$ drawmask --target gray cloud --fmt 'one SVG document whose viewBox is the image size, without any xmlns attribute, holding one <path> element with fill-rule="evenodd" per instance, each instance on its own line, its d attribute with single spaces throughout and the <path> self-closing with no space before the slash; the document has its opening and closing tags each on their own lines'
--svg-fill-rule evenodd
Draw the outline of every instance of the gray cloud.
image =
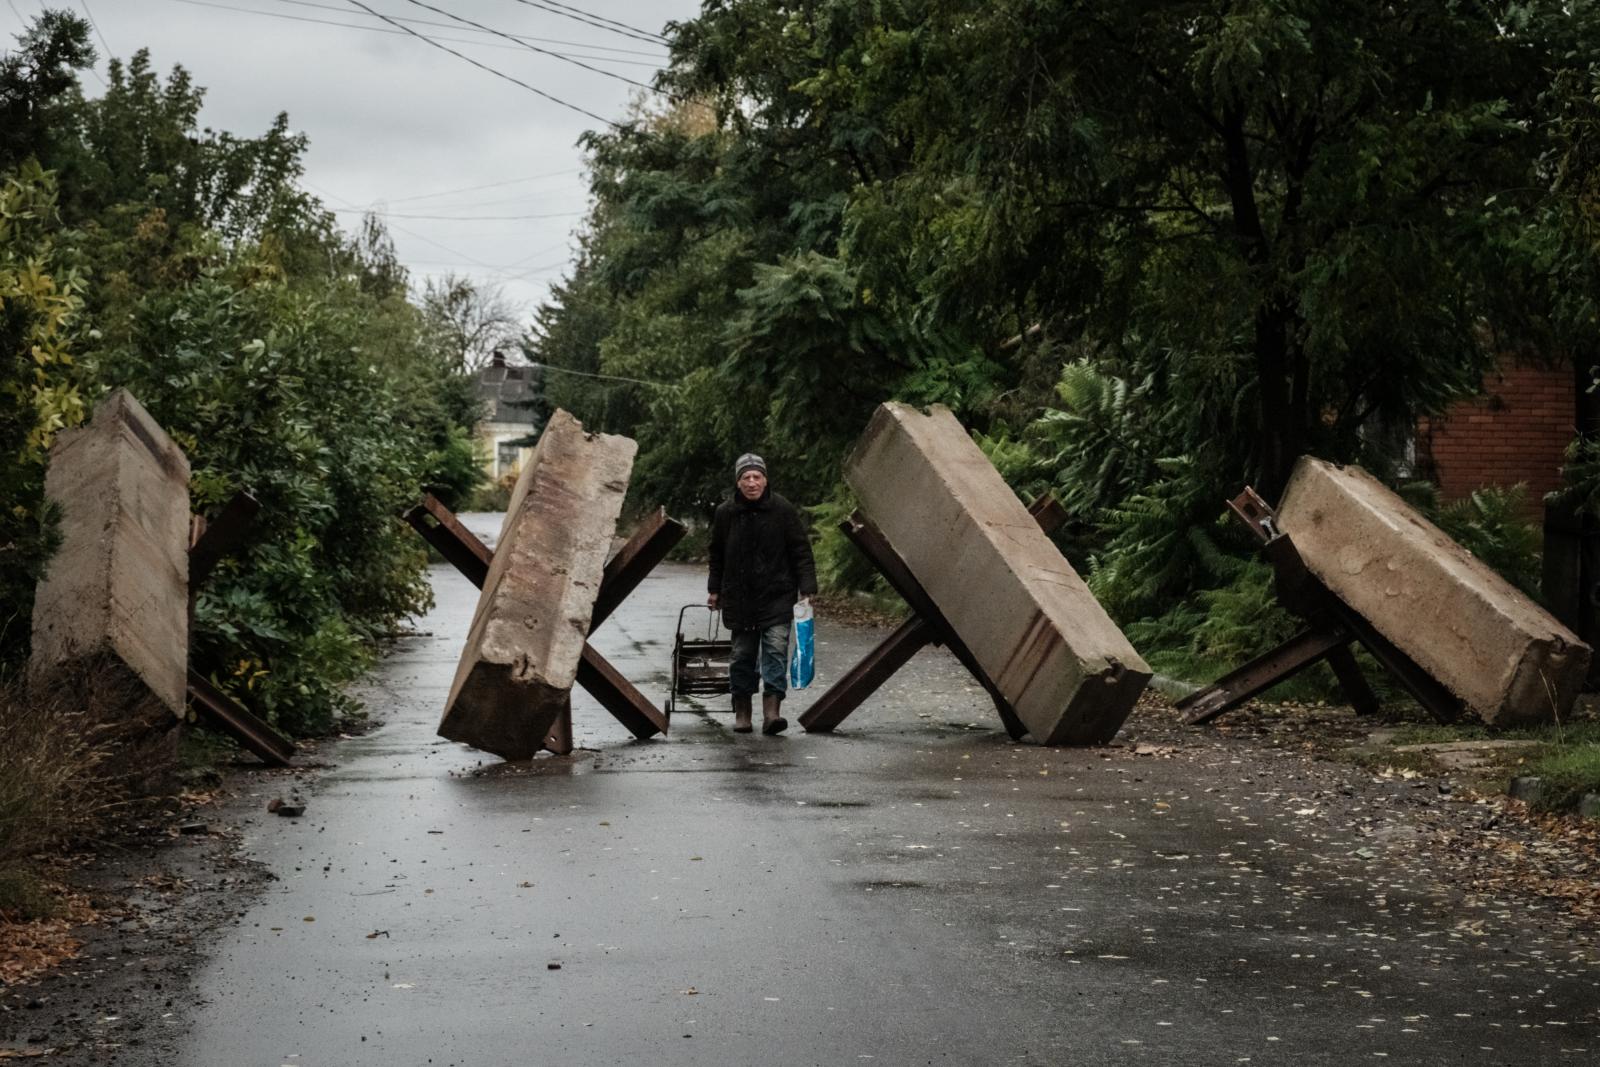
<svg viewBox="0 0 1600 1067">
<path fill-rule="evenodd" d="M 529 315 L 562 271 L 586 193 L 576 139 L 595 122 L 410 37 L 374 31 L 389 28 L 341 0 L 205 0 L 210 6 L 178 0 L 51 0 L 49 6 L 89 11 L 114 55 L 124 59 L 143 46 L 161 71 L 182 64 L 207 91 L 202 124 L 244 135 L 260 133 L 282 111 L 310 140 L 304 183 L 334 208 L 387 206 L 393 214 L 454 216 L 572 214 L 561 218 L 479 221 L 395 218 L 390 225 L 399 253 L 418 279 L 452 270 L 503 288 Z M 583 62 L 646 83 L 664 60 L 666 49 L 510 0 L 428 0 L 436 7 L 504 32 L 546 39 L 538 47 L 585 56 Z M 621 117 L 633 87 L 468 28 L 413 25 L 418 30 L 489 66 L 598 115 Z M 695 15 L 699 0 L 567 0 L 573 7 L 648 30 Z M 40 0 L 10 0 L 0 11 L 5 46 L 41 6 Z M 452 21 L 404 0 L 364 0 L 371 8 L 397 19 Z M 291 19 L 317 19 L 372 27 L 357 29 Z M 92 76 L 84 79 L 86 92 L 94 96 L 101 84 Z M 502 182 L 495 188 L 427 195 Z M 359 216 L 346 210 L 339 218 L 353 227 Z"/>
</svg>

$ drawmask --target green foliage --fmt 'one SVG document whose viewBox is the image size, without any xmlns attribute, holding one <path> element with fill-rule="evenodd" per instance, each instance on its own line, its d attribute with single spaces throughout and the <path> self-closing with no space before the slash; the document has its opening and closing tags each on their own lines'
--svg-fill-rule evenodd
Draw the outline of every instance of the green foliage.
<svg viewBox="0 0 1600 1067">
<path fill-rule="evenodd" d="M 1271 567 L 1257 561 L 1240 562 L 1227 582 L 1213 588 L 1199 590 L 1157 616 L 1136 620 L 1127 626 L 1128 637 L 1157 671 L 1174 678 L 1201 683 L 1208 682 L 1294 634 L 1301 624 L 1276 601 Z M 1315 679 L 1309 688 L 1302 682 L 1297 690 L 1303 695 L 1325 696 L 1326 680 Z"/>
<path fill-rule="evenodd" d="M 1571 499 L 1580 513 L 1600 517 L 1600 439 L 1589 437 L 1579 437 L 1569 446 L 1563 471 L 1564 486 L 1556 494 L 1564 500 Z"/>
<path fill-rule="evenodd" d="M 99 355 L 99 379 L 129 387 L 191 457 L 193 506 L 204 514 L 216 511 L 239 489 L 251 491 L 263 505 L 250 546 L 243 556 L 222 566 L 198 599 L 195 662 L 287 729 L 301 732 L 325 728 L 347 705 L 340 688 L 365 666 L 375 641 L 404 616 L 429 605 L 422 545 L 396 516 L 428 485 L 459 495 L 464 471 L 476 472 L 463 430 L 417 402 L 429 385 L 446 385 L 444 365 L 400 361 L 394 348 L 373 351 L 366 333 L 374 316 L 409 313 L 407 305 L 373 306 L 354 286 L 325 279 L 312 291 L 283 280 L 264 280 L 250 256 L 221 259 L 182 288 L 144 293 L 121 343 Z"/>
<path fill-rule="evenodd" d="M 90 25 L 74 14 L 45 9 L 25 32 L 16 37 L 17 50 L 0 56 L 0 173 L 12 170 L 30 158 L 46 156 L 51 131 L 61 101 L 76 89 L 75 71 L 89 66 L 96 56 L 89 42 Z"/>
<path fill-rule="evenodd" d="M 1524 486 L 1481 488 L 1453 502 L 1441 504 L 1436 487 L 1429 483 L 1415 482 L 1400 486 L 1401 495 L 1417 508 L 1446 534 L 1536 601 L 1540 596 L 1542 532 L 1528 519 L 1527 493 Z"/>
<path fill-rule="evenodd" d="M 1489 487 L 1477 490 L 1443 508 L 1434 519 L 1444 532 L 1529 596 L 1538 599 L 1540 595 L 1542 533 L 1528 518 L 1526 488 L 1521 485 L 1509 488 Z"/>
<path fill-rule="evenodd" d="M 1600 793 L 1600 744 L 1591 734 L 1589 741 L 1557 745 L 1543 751 L 1523 768 L 1520 772 L 1539 777 L 1543 784 L 1537 807 L 1550 811 L 1570 809 L 1587 793 Z"/>
<path fill-rule="evenodd" d="M 1596 264 L 1600 21 L 1592 5 L 1540 0 L 1512 5 L 1277 2 L 1064 5 L 1044 0 L 902 0 L 892 3 L 715 0 L 678 28 L 665 84 L 681 102 L 590 140 L 594 199 L 581 266 L 542 312 L 529 355 L 551 366 L 665 383 L 656 388 L 574 377 L 550 390 L 564 404 L 642 442 L 634 490 L 682 510 L 700 511 L 726 492 L 726 462 L 747 447 L 769 455 L 780 489 L 802 502 L 837 501 L 838 464 L 879 400 L 949 403 L 1019 492 L 1055 492 L 1076 519 L 1064 547 L 1118 620 L 1169 620 L 1187 643 L 1204 616 L 1223 615 L 1200 651 L 1259 649 L 1273 628 L 1252 615 L 1248 541 L 1219 519 L 1222 502 L 1248 482 L 1273 501 L 1302 453 L 1395 475 L 1415 421 L 1479 390 L 1485 368 L 1519 342 L 1594 360 Z M 1486 560 L 1526 586 L 1531 557 L 1512 502 L 1491 492 L 1439 516 Z M 823 522 L 822 567 L 835 585 L 864 580 Z"/>
<path fill-rule="evenodd" d="M 190 662 L 252 708 L 291 733 L 323 730 L 352 705 L 341 688 L 369 663 L 378 643 L 402 617 L 429 604 L 424 547 L 397 517 L 427 489 L 452 504 L 473 491 L 481 478 L 470 430 L 479 413 L 456 337 L 406 297 L 406 279 L 386 235 L 371 219 L 354 238 L 338 233 L 329 214 L 297 186 L 305 144 L 281 116 L 255 139 L 197 128 L 201 94 L 180 67 L 163 81 L 141 51 L 126 65 L 113 61 L 105 95 L 87 101 L 76 92 L 70 69 L 88 54 L 72 44 L 87 28 L 64 15 L 40 20 L 25 45 L 48 36 L 56 74 L 41 75 L 36 55 L 0 58 L 0 108 L 25 96 L 29 150 L 39 156 L 0 180 L 0 534 L 0 585 L 10 617 L 0 620 L 0 656 L 21 657 L 33 580 L 49 547 L 48 514 L 40 505 L 40 477 L 49 434 L 82 418 L 85 399 L 117 386 L 128 386 L 191 458 L 191 506 L 211 517 L 240 489 L 254 493 L 263 507 L 242 555 L 221 564 L 198 596 Z"/>
<path fill-rule="evenodd" d="M 72 355 L 80 325 L 84 279 L 73 264 L 71 236 L 60 233 L 55 182 L 33 161 L 11 174 L 0 174 L 0 487 L 0 623 L 0 676 L 20 663 L 26 652 L 35 584 L 55 546 L 54 517 L 43 496 L 44 456 L 56 432 L 79 423 L 84 415 L 80 371 Z"/>
</svg>

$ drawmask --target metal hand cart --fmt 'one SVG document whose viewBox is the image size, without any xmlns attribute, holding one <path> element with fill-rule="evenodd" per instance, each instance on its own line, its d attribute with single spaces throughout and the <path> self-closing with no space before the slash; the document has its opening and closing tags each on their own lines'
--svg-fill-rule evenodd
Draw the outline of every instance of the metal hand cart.
<svg viewBox="0 0 1600 1067">
<path fill-rule="evenodd" d="M 680 609 L 673 651 L 671 689 L 666 704 L 666 713 L 671 716 L 678 698 L 725 695 L 731 692 L 730 667 L 732 646 L 731 635 L 720 626 L 720 613 L 702 604 L 689 604 Z M 688 637 L 685 632 L 685 615 L 692 611 L 705 612 L 706 622 L 702 636 Z"/>
</svg>

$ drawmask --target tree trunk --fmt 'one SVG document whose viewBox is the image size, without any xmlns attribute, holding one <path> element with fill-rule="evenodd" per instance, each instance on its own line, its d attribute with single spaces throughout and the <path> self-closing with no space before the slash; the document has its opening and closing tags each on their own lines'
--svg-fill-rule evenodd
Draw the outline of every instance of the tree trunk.
<svg viewBox="0 0 1600 1067">
<path fill-rule="evenodd" d="M 1267 299 L 1255 315 L 1255 349 L 1260 426 L 1260 438 L 1257 449 L 1260 467 L 1255 488 L 1272 505 L 1278 502 L 1294 464 L 1303 449 L 1304 430 L 1303 417 L 1299 410 L 1306 402 L 1303 370 L 1294 365 L 1303 361 L 1290 351 L 1289 338 L 1290 314 L 1281 297 L 1274 296 Z"/>
</svg>

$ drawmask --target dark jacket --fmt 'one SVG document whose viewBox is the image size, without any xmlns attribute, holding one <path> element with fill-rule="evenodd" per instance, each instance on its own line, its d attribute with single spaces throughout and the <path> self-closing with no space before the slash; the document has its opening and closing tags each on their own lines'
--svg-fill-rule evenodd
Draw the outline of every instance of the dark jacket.
<svg viewBox="0 0 1600 1067">
<path fill-rule="evenodd" d="M 718 507 L 713 518 L 708 591 L 719 596 L 723 622 L 731 631 L 761 628 L 788 621 L 799 595 L 814 595 L 817 590 L 814 561 L 804 526 L 795 507 L 769 487 L 760 499 L 750 502 L 737 492 Z"/>
</svg>

